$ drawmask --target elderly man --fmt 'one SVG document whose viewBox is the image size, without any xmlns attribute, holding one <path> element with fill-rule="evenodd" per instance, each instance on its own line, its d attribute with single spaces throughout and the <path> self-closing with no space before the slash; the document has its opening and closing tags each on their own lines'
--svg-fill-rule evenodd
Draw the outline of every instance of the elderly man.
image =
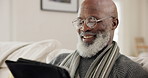
<svg viewBox="0 0 148 78">
<path fill-rule="evenodd" d="M 116 6 L 112 0 L 85 0 L 81 5 L 81 7 L 78 16 L 73 22 L 73 23 L 76 28 L 78 32 L 78 40 L 77 49 L 75 52 L 68 54 L 62 54 L 55 58 L 51 63 L 66 68 L 69 72 L 71 77 L 74 78 L 148 78 L 148 73 L 138 64 L 130 60 L 130 59 L 123 55 L 119 53 L 119 48 L 116 42 L 114 41 L 113 40 L 114 32 L 118 25 L 118 15 Z"/>
</svg>

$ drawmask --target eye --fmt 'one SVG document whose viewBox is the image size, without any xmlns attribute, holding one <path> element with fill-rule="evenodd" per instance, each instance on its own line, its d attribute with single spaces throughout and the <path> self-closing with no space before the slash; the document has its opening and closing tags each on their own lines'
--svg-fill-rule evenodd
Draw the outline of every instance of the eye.
<svg viewBox="0 0 148 78">
<path fill-rule="evenodd" d="M 94 17 L 88 17 L 90 18 L 86 19 L 87 26 L 91 27 L 95 26 L 96 22 L 97 24 L 96 20 L 98 20 Z"/>
<path fill-rule="evenodd" d="M 77 20 L 77 25 L 80 26 L 82 26 L 84 22 L 84 20 L 80 19 Z"/>
<path fill-rule="evenodd" d="M 92 27 L 97 23 L 93 22 L 89 22 L 88 21 L 87 26 Z"/>
<path fill-rule="evenodd" d="M 87 19 L 91 22 L 93 22 L 97 20 L 95 17 L 91 17 Z"/>
<path fill-rule="evenodd" d="M 95 17 L 90 17 L 85 20 L 88 22 L 95 23 L 97 20 Z"/>
</svg>

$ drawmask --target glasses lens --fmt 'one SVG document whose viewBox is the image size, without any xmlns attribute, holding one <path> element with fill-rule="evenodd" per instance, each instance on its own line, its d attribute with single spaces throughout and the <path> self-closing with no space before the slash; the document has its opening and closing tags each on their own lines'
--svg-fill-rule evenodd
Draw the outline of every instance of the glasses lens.
<svg viewBox="0 0 148 78">
<path fill-rule="evenodd" d="M 90 17 L 86 19 L 86 23 L 88 27 L 92 28 L 96 25 L 97 21 L 96 23 L 97 19 L 94 17 Z"/>
<path fill-rule="evenodd" d="M 83 24 L 84 22 L 85 21 L 79 18 L 78 18 L 73 21 L 73 25 L 78 28 L 80 28 Z"/>
</svg>

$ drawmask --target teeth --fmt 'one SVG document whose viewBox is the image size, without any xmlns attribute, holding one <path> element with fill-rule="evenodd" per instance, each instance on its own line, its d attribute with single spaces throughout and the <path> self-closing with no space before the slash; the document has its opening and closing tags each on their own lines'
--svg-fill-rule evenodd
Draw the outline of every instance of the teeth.
<svg viewBox="0 0 148 78">
<path fill-rule="evenodd" d="M 84 38 L 92 38 L 94 36 L 84 36 Z"/>
</svg>

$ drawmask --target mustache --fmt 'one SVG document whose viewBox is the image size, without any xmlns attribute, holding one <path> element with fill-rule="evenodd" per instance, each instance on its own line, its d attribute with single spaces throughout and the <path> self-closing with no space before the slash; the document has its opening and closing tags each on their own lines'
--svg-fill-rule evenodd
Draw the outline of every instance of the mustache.
<svg viewBox="0 0 148 78">
<path fill-rule="evenodd" d="M 96 35 L 96 33 L 88 32 L 82 32 L 81 31 L 80 36 L 89 35 Z"/>
</svg>

